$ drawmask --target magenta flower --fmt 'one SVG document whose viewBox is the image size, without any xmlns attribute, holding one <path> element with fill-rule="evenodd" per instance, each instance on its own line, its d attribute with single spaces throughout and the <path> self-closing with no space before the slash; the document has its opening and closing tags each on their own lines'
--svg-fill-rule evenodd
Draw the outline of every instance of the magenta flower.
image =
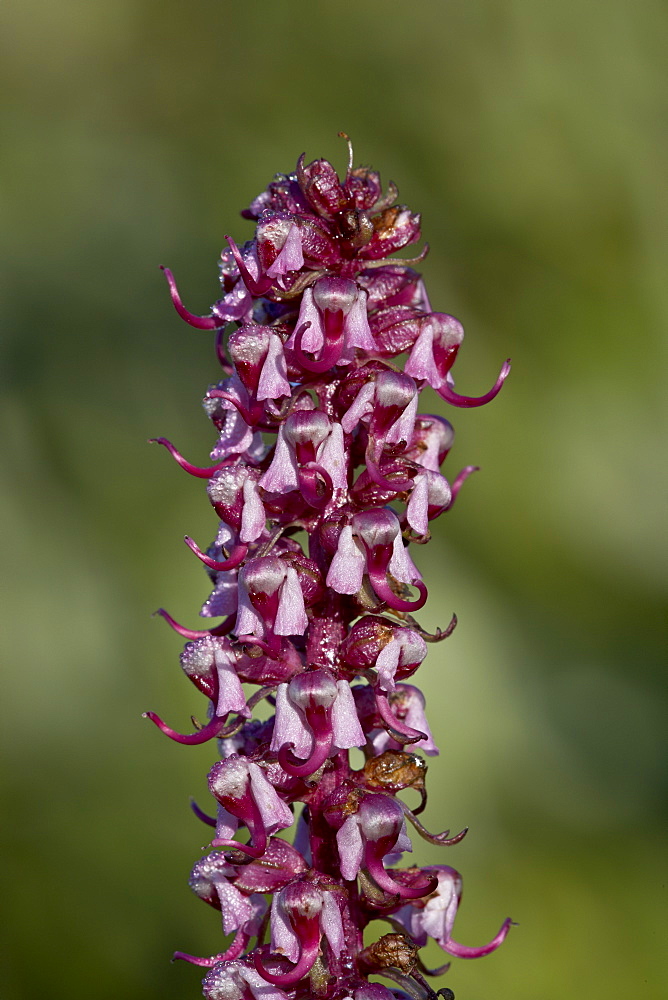
<svg viewBox="0 0 668 1000">
<path fill-rule="evenodd" d="M 193 465 L 165 438 L 156 439 L 191 476 L 205 481 L 214 519 L 211 544 L 204 550 L 189 536 L 184 540 L 209 575 L 210 587 L 200 613 L 207 627 L 189 628 L 161 609 L 159 614 L 187 641 L 180 660 L 183 672 L 206 698 L 206 721 L 187 733 L 175 731 L 153 712 L 145 713 L 169 738 L 186 745 L 217 741 L 219 757 L 207 775 L 214 808 L 192 810 L 211 832 L 210 851 L 195 864 L 189 882 L 197 896 L 220 913 L 223 942 L 216 955 L 201 957 L 178 951 L 174 956 L 208 969 L 202 987 L 207 1000 L 436 1000 L 425 976 L 446 971 L 425 969 L 418 951 L 432 937 L 451 956 L 474 959 L 497 949 L 509 931 L 508 919 L 490 943 L 476 949 L 458 944 L 452 937 L 462 878 L 447 864 L 420 868 L 402 861 L 412 847 L 407 830 L 445 849 L 466 834 L 430 833 L 417 818 L 427 804 L 424 755 L 437 755 L 421 690 L 410 682 L 427 655 L 427 643 L 447 638 L 456 622 L 430 636 L 412 616 L 427 602 L 427 588 L 412 558 L 411 544 L 428 542 L 431 522 L 449 510 L 475 465 L 447 478 L 440 472 L 455 437 L 449 421 L 420 411 L 420 392 L 429 385 L 452 407 L 476 407 L 496 397 L 510 369 L 506 361 L 492 389 L 478 397 L 455 393 L 452 370 L 465 333 L 458 320 L 432 309 L 415 261 L 391 256 L 420 239 L 420 217 L 397 202 L 393 184 L 384 193 L 377 172 L 353 166 L 351 146 L 348 170 L 341 180 L 327 160 L 299 161 L 293 174 L 278 175 L 242 215 L 256 224 L 254 237 L 242 245 L 229 238 L 221 256 L 221 294 L 206 316 L 192 313 L 183 305 L 172 274 L 164 270 L 178 315 L 196 329 L 215 331 L 215 352 L 223 372 L 204 394 L 204 409 L 215 429 L 210 465 Z M 386 919 L 394 929 L 364 948 L 363 931 L 373 919 Z M 422 796 L 418 809 L 410 810 L 397 794 L 410 787 Z M 349 751 L 363 750 L 363 767 L 352 769 Z M 379 975 L 395 983 L 392 990 L 368 979 Z M 271 711 L 253 717 L 262 701 Z"/>
<path fill-rule="evenodd" d="M 318 888 L 315 883 L 302 878 L 289 884 L 274 896 L 271 914 L 271 952 L 286 956 L 292 965 L 290 969 L 271 971 L 265 966 L 263 957 L 257 951 L 254 956 L 255 967 L 268 982 L 282 986 L 292 985 L 303 979 L 312 969 L 319 955 L 322 939 L 326 940 L 329 953 L 339 960 L 344 946 L 344 933 L 340 908 L 334 892 Z"/>
<path fill-rule="evenodd" d="M 210 791 L 219 803 L 218 817 L 214 846 L 233 847 L 252 857 L 262 857 L 266 850 L 269 836 L 277 831 L 291 826 L 293 822 L 293 815 L 257 763 L 249 760 L 244 756 L 234 754 L 212 766 L 208 779 Z M 231 840 L 241 822 L 248 828 L 250 839 L 246 845 Z"/>
<path fill-rule="evenodd" d="M 511 920 L 506 920 L 495 937 L 486 945 L 476 948 L 461 945 L 452 939 L 452 934 L 455 917 L 461 901 L 462 883 L 460 874 L 449 866 L 439 865 L 424 870 L 437 877 L 438 883 L 436 890 L 428 899 L 416 905 L 412 904 L 403 907 L 393 918 L 404 925 L 418 945 L 425 945 L 428 937 L 435 939 L 444 950 L 454 956 L 464 958 L 475 958 L 484 956 L 494 951 L 504 942 L 511 925 Z"/>
<path fill-rule="evenodd" d="M 294 776 L 308 776 L 319 770 L 327 759 L 336 755 L 342 750 L 364 746 L 367 739 L 357 716 L 353 695 L 348 680 L 337 680 L 328 669 L 316 669 L 296 675 L 289 683 L 280 684 L 277 689 L 275 721 L 270 749 L 278 754 L 278 760 L 283 769 Z"/>
</svg>

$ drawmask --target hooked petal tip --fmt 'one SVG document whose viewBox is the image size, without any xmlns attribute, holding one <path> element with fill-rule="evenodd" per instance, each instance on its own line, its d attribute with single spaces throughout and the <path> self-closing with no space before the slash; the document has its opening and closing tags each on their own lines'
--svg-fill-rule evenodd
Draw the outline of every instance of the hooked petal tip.
<svg viewBox="0 0 668 1000">
<path fill-rule="evenodd" d="M 473 408 L 486 404 L 496 397 L 502 387 L 504 382 L 511 370 L 511 362 L 508 358 L 502 366 L 496 381 L 491 389 L 483 395 L 478 397 L 472 397 L 460 395 L 453 390 L 450 385 L 446 384 L 436 390 L 441 397 L 452 405 L 464 408 Z"/>
<path fill-rule="evenodd" d="M 177 312 L 187 323 L 195 328 L 206 330 L 210 330 L 226 325 L 226 321 L 222 321 L 213 316 L 199 316 L 192 313 L 184 307 L 178 291 L 174 277 L 170 269 L 161 265 L 160 268 L 164 273 L 167 280 L 172 301 Z"/>
<path fill-rule="evenodd" d="M 256 970 L 266 981 L 276 986 L 287 986 L 297 983 L 309 973 L 315 963 L 318 954 L 319 936 L 313 941 L 301 941 L 301 952 L 298 962 L 288 971 L 281 973 L 270 972 L 265 966 L 261 956 L 255 951 L 252 956 Z"/>
<path fill-rule="evenodd" d="M 228 634 L 231 630 L 236 616 L 233 614 L 219 625 L 213 628 L 204 630 L 197 630 L 189 629 L 181 625 L 163 608 L 159 608 L 153 613 L 153 617 L 158 616 L 162 618 L 179 634 L 185 638 L 193 640 L 203 638 L 214 635 L 219 636 Z"/>
<path fill-rule="evenodd" d="M 164 447 L 181 467 L 191 475 L 197 478 L 202 478 L 209 479 L 225 464 L 224 460 L 210 467 L 199 467 L 188 462 L 168 439 L 161 437 L 147 439 L 149 443 L 157 443 Z"/>
<path fill-rule="evenodd" d="M 419 597 L 413 601 L 401 599 L 391 588 L 385 574 L 375 572 L 372 568 L 369 572 L 369 579 L 378 597 L 392 610 L 406 612 L 416 611 L 422 608 L 426 602 L 428 594 L 425 584 L 420 580 L 415 580 L 412 585 L 419 591 Z"/>
<path fill-rule="evenodd" d="M 248 551 L 248 545 L 242 544 L 234 547 L 228 559 L 223 561 L 214 559 L 205 554 L 201 550 L 190 536 L 186 535 L 184 538 L 185 543 L 204 565 L 217 572 L 224 572 L 238 567 L 244 559 Z"/>
<path fill-rule="evenodd" d="M 389 894 L 405 900 L 422 898 L 434 892 L 438 886 L 438 879 L 434 876 L 428 877 L 426 883 L 421 886 L 407 886 L 394 880 L 391 876 L 391 872 L 386 869 L 380 859 L 371 857 L 368 853 L 365 863 L 369 873 L 380 888 Z"/>
<path fill-rule="evenodd" d="M 214 956 L 206 958 L 192 955 L 191 954 L 179 951 L 174 951 L 171 962 L 179 960 L 183 960 L 191 964 L 202 967 L 211 968 L 220 961 L 220 956 Z"/>
<path fill-rule="evenodd" d="M 305 760 L 296 756 L 293 752 L 294 743 L 285 744 L 279 749 L 278 760 L 281 768 L 289 774 L 295 777 L 307 777 L 313 774 L 321 768 L 328 758 L 332 747 L 332 737 L 331 732 L 328 738 L 316 741 L 310 756 Z"/>
<path fill-rule="evenodd" d="M 214 716 L 208 723 L 196 732 L 192 734 L 182 734 L 177 732 L 167 725 L 156 713 L 150 711 L 143 713 L 142 717 L 150 719 L 162 732 L 175 742 L 186 745 L 199 745 L 209 741 L 217 736 L 222 728 L 224 720 L 219 717 Z"/>
<path fill-rule="evenodd" d="M 514 923 L 511 918 L 507 918 L 502 925 L 496 936 L 486 945 L 476 948 L 474 948 L 462 945 L 450 939 L 443 943 L 444 950 L 455 957 L 472 959 L 482 957 L 493 952 L 503 943 L 511 927 Z"/>
</svg>

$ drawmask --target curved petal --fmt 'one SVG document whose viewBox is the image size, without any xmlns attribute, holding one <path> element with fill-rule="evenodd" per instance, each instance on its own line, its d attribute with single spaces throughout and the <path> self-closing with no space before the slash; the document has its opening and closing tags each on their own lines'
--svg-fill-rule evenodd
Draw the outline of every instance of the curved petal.
<svg viewBox="0 0 668 1000">
<path fill-rule="evenodd" d="M 244 483 L 243 490 L 243 505 L 239 540 L 246 542 L 256 541 L 261 535 L 265 528 L 266 520 L 266 514 L 264 506 L 260 498 L 256 482 L 249 477 Z"/>
<path fill-rule="evenodd" d="M 509 917 L 504 922 L 496 936 L 486 945 L 476 948 L 474 948 L 462 945 L 450 939 L 442 944 L 443 949 L 450 954 L 456 957 L 468 959 L 482 957 L 494 951 L 503 943 L 512 925 L 512 921 Z"/>
<path fill-rule="evenodd" d="M 328 436 L 318 449 L 317 456 L 318 463 L 329 473 L 334 489 L 346 490 L 347 486 L 347 457 L 345 451 L 342 424 L 333 422 Z"/>
<path fill-rule="evenodd" d="M 293 963 L 298 963 L 300 952 L 299 940 L 281 902 L 281 892 L 276 892 L 272 900 L 270 925 L 271 929 L 271 948 L 273 952 L 283 955 Z"/>
<path fill-rule="evenodd" d="M 287 442 L 284 435 L 284 425 L 282 424 L 278 432 L 274 454 L 268 469 L 259 480 L 259 486 L 268 491 L 281 494 L 298 488 L 298 470 L 294 451 Z"/>
<path fill-rule="evenodd" d="M 495 383 L 491 389 L 483 395 L 478 397 L 470 397 L 457 394 L 447 382 L 437 389 L 440 396 L 447 402 L 458 407 L 467 408 L 477 407 L 485 404 L 494 399 L 499 392 L 505 380 L 510 372 L 511 367 L 510 358 L 503 365 Z"/>
<path fill-rule="evenodd" d="M 338 958 L 344 946 L 344 934 L 341 913 L 335 897 L 333 893 L 328 891 L 323 891 L 323 906 L 320 919 L 321 930 L 326 938 L 334 955 Z"/>
</svg>

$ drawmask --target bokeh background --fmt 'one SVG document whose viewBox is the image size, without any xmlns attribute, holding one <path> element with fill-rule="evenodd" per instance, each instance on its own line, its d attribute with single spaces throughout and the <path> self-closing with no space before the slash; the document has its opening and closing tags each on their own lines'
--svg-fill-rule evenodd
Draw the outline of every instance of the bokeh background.
<svg viewBox="0 0 668 1000">
<path fill-rule="evenodd" d="M 515 363 L 499 399 L 482 410 L 450 412 L 459 436 L 445 473 L 474 462 L 482 466 L 419 559 L 432 593 L 424 624 L 445 624 L 455 609 L 461 621 L 454 637 L 433 651 L 421 675 L 443 756 L 430 763 L 431 828 L 471 826 L 467 840 L 446 854 L 466 879 L 456 937 L 472 946 L 488 940 L 508 914 L 519 922 L 500 952 L 476 962 L 455 961 L 446 981 L 461 1000 L 657 999 L 668 994 L 665 955 L 664 767 L 660 609 L 666 562 L 661 553 L 662 361 L 666 343 L 665 8 L 661 1 L 429 0 L 345 4 L 145 0 L 5 0 L 0 10 L 4 153 L 0 170 L 2 233 L 2 491 L 5 849 L 3 1000 L 166 1000 L 199 995 L 199 971 L 168 963 L 174 947 L 206 955 L 219 949 L 218 916 L 189 894 L 185 879 L 206 838 L 187 808 L 190 793 L 202 796 L 212 748 L 179 748 L 160 736 L 140 713 L 154 707 L 178 728 L 203 704 L 178 669 L 179 639 L 150 614 L 160 604 L 194 626 L 207 582 L 180 539 L 186 531 L 205 544 L 214 526 L 203 489 L 145 439 L 162 433 L 198 462 L 213 442 L 199 399 L 217 373 L 210 336 L 182 325 L 171 308 L 158 264 L 171 265 L 190 308 L 204 312 L 217 295 L 217 258 L 228 231 L 243 240 L 252 232 L 237 212 L 303 151 L 345 165 L 342 128 L 355 140 L 357 158 L 398 183 L 403 201 L 422 212 L 431 252 L 423 267 L 435 308 L 456 314 L 468 331 L 456 370 L 460 392 L 485 392 L 506 355 Z M 419 842 L 417 856 L 433 862 L 443 857 Z"/>
</svg>

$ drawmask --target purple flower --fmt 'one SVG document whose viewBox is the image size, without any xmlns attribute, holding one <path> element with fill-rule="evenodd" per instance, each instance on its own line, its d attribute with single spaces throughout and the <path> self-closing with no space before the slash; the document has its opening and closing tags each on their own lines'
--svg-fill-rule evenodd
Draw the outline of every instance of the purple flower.
<svg viewBox="0 0 668 1000">
<path fill-rule="evenodd" d="M 400 744 L 397 740 L 397 733 L 407 737 L 411 740 L 413 749 L 422 750 L 429 756 L 438 755 L 439 751 L 433 740 L 425 712 L 425 699 L 421 691 L 416 686 L 405 684 L 396 685 L 388 699 L 379 683 L 376 693 L 376 704 L 383 721 L 389 725 L 391 731 L 381 731 L 371 737 L 375 751 L 381 753 Z"/>
<path fill-rule="evenodd" d="M 202 858 L 194 867 L 189 880 L 190 887 L 198 897 L 220 911 L 223 935 L 234 933 L 234 939 L 224 953 L 208 958 L 200 958 L 177 951 L 174 957 L 186 960 L 198 965 L 212 966 L 221 961 L 237 958 L 244 951 L 252 937 L 257 935 L 267 911 L 267 905 L 264 896 L 258 892 L 243 892 L 230 881 L 235 876 L 235 868 L 227 863 L 219 852 Z"/>
<path fill-rule="evenodd" d="M 466 407 L 480 406 L 490 401 L 498 394 L 510 370 L 510 362 L 505 362 L 495 384 L 489 392 L 479 397 L 460 396 L 454 392 L 450 371 L 454 363 L 464 336 L 463 326 L 453 317 L 442 313 L 432 313 L 423 319 L 420 333 L 414 345 L 405 367 L 406 372 L 416 378 L 423 379 L 430 385 L 448 402 L 454 405 Z"/>
<path fill-rule="evenodd" d="M 424 869 L 437 877 L 438 883 L 436 890 L 424 901 L 403 907 L 393 918 L 404 925 L 418 945 L 425 945 L 428 937 L 435 939 L 444 950 L 455 957 L 468 958 L 476 958 L 489 954 L 498 948 L 504 941 L 512 924 L 511 920 L 507 919 L 495 937 L 486 945 L 477 948 L 473 948 L 459 944 L 452 939 L 454 921 L 461 901 L 462 889 L 462 879 L 458 872 L 449 866 L 439 865 Z"/>
<path fill-rule="evenodd" d="M 262 958 L 256 953 L 254 957 L 255 967 L 267 981 L 276 985 L 287 986 L 297 982 L 310 972 L 318 956 L 322 937 L 326 938 L 331 954 L 338 959 L 344 946 L 344 933 L 340 909 L 333 892 L 319 888 L 309 880 L 301 879 L 291 883 L 274 896 L 271 914 L 271 948 L 273 952 L 283 955 L 292 963 L 292 968 L 285 971 L 272 971 L 267 968 Z"/>
<path fill-rule="evenodd" d="M 320 669 L 296 675 L 290 682 L 279 685 L 276 698 L 276 717 L 270 748 L 278 753 L 281 766 L 289 773 L 299 776 L 308 776 L 318 770 L 328 758 L 343 750 L 363 746 L 367 740 L 359 722 L 350 685 L 346 680 L 336 680 L 330 670 Z"/>
<path fill-rule="evenodd" d="M 239 636 L 249 634 L 262 638 L 271 632 L 275 636 L 302 635 L 306 629 L 308 622 L 305 610 L 304 597 L 296 570 L 278 557 L 267 556 L 248 561 L 239 574 L 239 588 L 238 609 L 235 630 Z"/>
<path fill-rule="evenodd" d="M 279 428 L 273 458 L 259 483 L 263 489 L 272 493 L 283 494 L 298 489 L 310 506 L 321 510 L 331 501 L 335 490 L 340 495 L 347 487 L 347 464 L 341 423 L 332 422 L 322 410 L 303 409 L 292 413 Z"/>
<path fill-rule="evenodd" d="M 216 694 L 215 714 L 223 719 L 231 712 L 237 712 L 249 718 L 250 714 L 237 672 L 237 658 L 231 643 L 224 638 L 209 636 L 187 644 L 181 656 L 181 667 L 188 676 L 195 677 L 205 675 L 211 678 Z"/>
<path fill-rule="evenodd" d="M 329 276 L 317 280 L 312 288 L 307 288 L 304 292 L 295 330 L 285 345 L 294 352 L 296 362 L 309 372 L 323 373 L 336 364 L 350 364 L 354 361 L 355 349 L 370 352 L 375 352 L 375 345 L 368 322 L 366 303 L 368 294 L 354 282 L 348 279 Z M 310 360 L 304 351 L 312 353 L 317 356 Z"/>
<path fill-rule="evenodd" d="M 209 774 L 209 788 L 221 806 L 217 823 L 215 845 L 236 847 L 251 857 L 260 857 L 265 853 L 269 836 L 279 830 L 291 826 L 293 822 L 292 813 L 264 775 L 262 770 L 256 763 L 234 754 L 213 766 Z M 231 840 L 240 822 L 247 826 L 252 840 L 247 844 L 238 844 Z"/>
<path fill-rule="evenodd" d="M 290 395 L 290 386 L 287 377 L 287 370 L 282 341 L 278 335 L 265 326 L 254 324 L 244 324 L 228 339 L 228 350 L 233 361 L 240 380 L 249 396 L 259 402 Z"/>
<path fill-rule="evenodd" d="M 437 755 L 420 688 L 408 683 L 425 659 L 428 644 L 448 637 L 456 621 L 431 635 L 412 617 L 427 601 L 427 589 L 411 555 L 430 538 L 430 524 L 449 510 L 475 465 L 447 477 L 440 470 L 454 443 L 454 429 L 444 417 L 419 412 L 420 394 L 427 385 L 454 407 L 479 406 L 497 396 L 510 367 L 505 363 L 493 388 L 480 398 L 456 394 L 452 372 L 464 335 L 459 320 L 433 310 L 415 263 L 391 255 L 420 239 L 420 216 L 399 203 L 392 183 L 384 192 L 378 172 L 354 164 L 350 143 L 348 168 L 341 179 L 328 161 L 300 158 L 293 173 L 278 174 L 242 215 L 256 225 L 252 240 L 238 244 L 229 237 L 221 255 L 221 295 L 206 316 L 185 309 L 170 270 L 164 271 L 178 315 L 196 329 L 215 331 L 215 356 L 222 369 L 202 401 L 215 433 L 209 466 L 193 465 L 165 438 L 156 439 L 189 475 L 205 482 L 214 517 L 211 544 L 204 550 L 188 535 L 184 541 L 205 568 L 209 582 L 200 613 L 208 628 L 189 628 L 161 609 L 159 614 L 186 640 L 180 666 L 206 700 L 206 719 L 190 733 L 175 732 L 153 712 L 145 713 L 169 738 L 189 746 L 217 740 L 219 757 L 207 775 L 213 803 L 209 809 L 193 804 L 194 816 L 212 831 L 211 851 L 194 865 L 189 884 L 198 897 L 221 913 L 221 934 L 232 936 L 215 955 L 203 958 L 176 951 L 175 957 L 206 968 L 203 996 L 215 1000 L 436 1000 L 425 969 L 417 953 L 431 936 L 453 957 L 475 958 L 495 950 L 508 934 L 509 920 L 487 946 L 469 949 L 451 938 L 462 891 L 460 875 L 447 865 L 401 867 L 403 853 L 412 851 L 406 823 L 433 846 L 453 847 L 465 834 L 430 833 L 417 817 L 427 804 L 424 755 Z M 364 949 L 362 931 L 375 918 L 391 921 L 394 931 Z M 414 812 L 397 796 L 405 788 L 419 791 L 421 803 Z M 349 751 L 356 749 L 364 763 L 353 769 Z M 368 981 L 383 975 L 400 989 Z"/>
<path fill-rule="evenodd" d="M 427 592 L 419 574 L 402 542 L 400 524 L 397 517 L 390 509 L 383 508 L 361 512 L 353 516 L 351 523 L 342 529 L 337 548 L 326 579 L 327 585 L 341 594 L 355 594 L 360 591 L 365 573 L 379 598 L 389 607 L 399 611 L 418 610 L 426 602 Z M 420 592 L 420 597 L 415 601 L 406 601 L 391 587 L 388 575 L 400 583 L 415 585 Z"/>
<path fill-rule="evenodd" d="M 382 618 L 367 616 L 354 624 L 347 637 L 342 649 L 342 655 L 352 669 L 357 670 L 376 668 L 377 676 L 377 687 L 386 693 L 395 691 L 395 678 L 397 674 L 401 677 L 411 676 L 426 656 L 427 647 L 424 639 L 416 630 L 398 626 Z"/>
</svg>

